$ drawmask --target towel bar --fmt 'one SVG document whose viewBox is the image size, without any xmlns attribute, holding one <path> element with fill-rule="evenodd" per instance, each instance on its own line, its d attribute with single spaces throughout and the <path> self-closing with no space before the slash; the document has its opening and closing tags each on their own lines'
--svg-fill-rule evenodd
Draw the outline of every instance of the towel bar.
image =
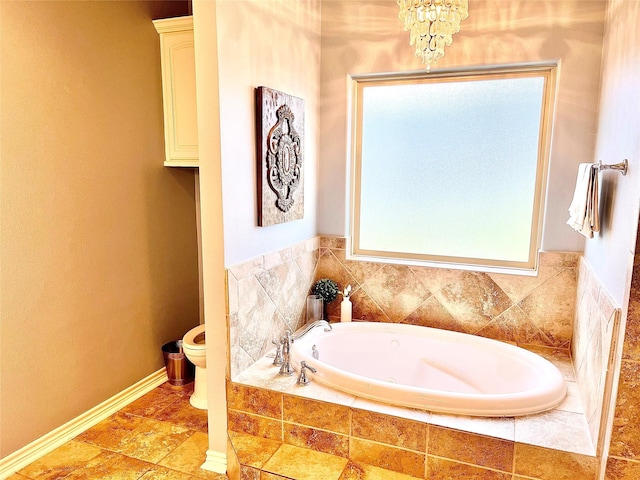
<svg viewBox="0 0 640 480">
<path fill-rule="evenodd" d="M 609 169 L 619 171 L 624 177 L 627 173 L 628 167 L 628 160 L 624 158 L 624 161 L 616 164 L 608 165 L 602 163 L 602 161 L 599 161 L 598 166 L 598 170 L 600 171 Z"/>
</svg>

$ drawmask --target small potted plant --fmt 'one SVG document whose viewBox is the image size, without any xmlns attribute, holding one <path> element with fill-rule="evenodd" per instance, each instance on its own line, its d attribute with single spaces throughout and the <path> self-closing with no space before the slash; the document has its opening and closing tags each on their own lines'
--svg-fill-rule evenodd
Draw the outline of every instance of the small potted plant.
<svg viewBox="0 0 640 480">
<path fill-rule="evenodd" d="M 314 284 L 313 289 L 313 294 L 321 296 L 323 300 L 324 310 L 324 318 L 328 320 L 327 311 L 327 305 L 334 300 L 337 296 L 339 292 L 339 288 L 337 283 L 329 278 L 324 278 L 319 280 Z"/>
</svg>

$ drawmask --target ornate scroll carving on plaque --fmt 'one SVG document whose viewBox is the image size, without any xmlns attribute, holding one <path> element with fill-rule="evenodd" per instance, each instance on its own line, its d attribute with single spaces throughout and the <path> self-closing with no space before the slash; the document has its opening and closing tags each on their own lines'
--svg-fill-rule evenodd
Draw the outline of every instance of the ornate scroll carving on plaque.
<svg viewBox="0 0 640 480">
<path fill-rule="evenodd" d="M 259 164 L 258 175 L 258 224 L 264 226 L 282 223 L 302 218 L 304 213 L 302 176 L 303 170 L 303 155 L 302 140 L 304 132 L 304 100 L 266 87 L 258 87 L 256 100 L 258 113 L 258 160 Z"/>
<path fill-rule="evenodd" d="M 283 212 L 287 212 L 294 203 L 293 194 L 299 184 L 302 170 L 301 139 L 293 126 L 294 120 L 294 115 L 288 105 L 283 105 L 276 111 L 277 123 L 270 129 L 267 139 L 267 178 L 270 186 L 277 196 L 276 206 Z"/>
</svg>

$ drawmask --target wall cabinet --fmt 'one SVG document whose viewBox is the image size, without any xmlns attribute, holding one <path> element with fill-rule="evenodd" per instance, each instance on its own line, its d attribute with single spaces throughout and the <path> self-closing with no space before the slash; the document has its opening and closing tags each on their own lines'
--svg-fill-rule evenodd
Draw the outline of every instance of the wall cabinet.
<svg viewBox="0 0 640 480">
<path fill-rule="evenodd" d="M 153 20 L 154 25 L 160 37 L 162 81 L 165 137 L 165 166 L 198 167 L 198 142 L 196 96 L 193 20 L 192 16 L 185 16 L 176 18 Z"/>
</svg>

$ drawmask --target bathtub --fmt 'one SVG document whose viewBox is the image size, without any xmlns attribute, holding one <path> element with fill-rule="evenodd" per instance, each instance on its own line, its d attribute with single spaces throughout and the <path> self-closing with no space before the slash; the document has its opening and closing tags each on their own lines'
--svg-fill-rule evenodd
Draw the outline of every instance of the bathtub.
<svg viewBox="0 0 640 480">
<path fill-rule="evenodd" d="M 537 413 L 551 409 L 558 405 L 566 395 L 566 386 L 562 375 L 554 365 L 539 355 L 509 344 L 481 337 L 420 326 L 371 322 L 332 323 L 333 331 L 325 332 L 322 326 L 314 328 L 291 345 L 291 360 L 297 370 L 302 360 L 315 369 L 316 373 L 307 372 L 310 378 L 331 387 L 360 397 L 392 404 L 437 412 L 475 416 L 519 416 Z"/>
</svg>

